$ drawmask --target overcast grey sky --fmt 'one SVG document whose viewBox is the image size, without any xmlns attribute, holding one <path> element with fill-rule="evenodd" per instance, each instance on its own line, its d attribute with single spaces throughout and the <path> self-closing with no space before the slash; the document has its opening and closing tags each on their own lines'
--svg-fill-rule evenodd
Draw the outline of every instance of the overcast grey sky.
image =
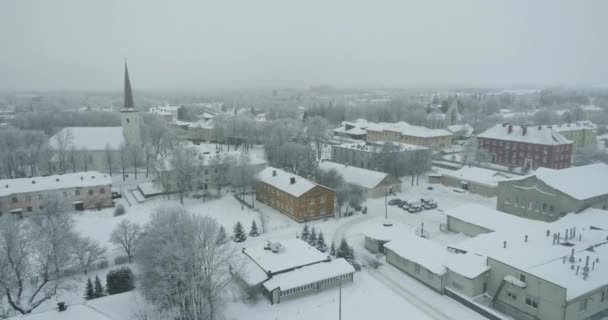
<svg viewBox="0 0 608 320">
<path fill-rule="evenodd" d="M 315 84 L 332 84 L 336 86 L 425 86 L 432 85 L 489 86 L 493 85 L 608 84 L 608 1 L 527 1 L 447 1 L 317 0 L 220 0 L 214 1 L 90 0 L 6 0 L 0 2 L 0 90 L 121 90 L 122 60 L 127 56 L 135 90 L 197 90 L 209 88 L 268 87 L 303 87 Z"/>
</svg>

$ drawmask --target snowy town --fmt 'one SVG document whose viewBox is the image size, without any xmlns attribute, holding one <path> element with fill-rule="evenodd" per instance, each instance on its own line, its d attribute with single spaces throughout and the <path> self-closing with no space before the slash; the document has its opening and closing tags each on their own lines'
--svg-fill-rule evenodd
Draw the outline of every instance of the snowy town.
<svg viewBox="0 0 608 320">
<path fill-rule="evenodd" d="M 148 89 L 153 68 L 169 68 L 178 62 L 156 59 L 163 67 L 149 65 L 145 52 L 124 58 L 121 51 L 99 72 L 100 90 L 48 89 L 20 80 L 25 71 L 7 81 L 0 76 L 0 320 L 262 320 L 277 319 L 562 320 L 608 320 L 608 224 L 608 87 L 575 82 L 571 85 L 483 85 L 467 86 L 327 85 L 319 79 L 306 86 L 274 84 L 265 89 L 236 85 L 229 90 Z M 573 9 L 581 20 L 602 9 L 580 3 Z M 17 16 L 31 9 L 28 4 L 1 4 Z M 88 83 L 76 70 L 69 81 Z M 194 16 L 194 7 L 184 6 L 181 13 Z M 144 12 L 159 13 L 160 8 L 143 8 Z M 262 15 L 261 8 L 251 4 L 249 9 Z M 106 30 L 94 29 L 96 36 L 107 35 Z M 61 15 L 57 8 L 48 8 L 51 15 Z M 6 71 L 21 69 L 6 63 Z M 150 23 L 147 18 L 137 17 L 137 22 Z M 64 25 L 51 30 L 67 30 Z"/>
</svg>

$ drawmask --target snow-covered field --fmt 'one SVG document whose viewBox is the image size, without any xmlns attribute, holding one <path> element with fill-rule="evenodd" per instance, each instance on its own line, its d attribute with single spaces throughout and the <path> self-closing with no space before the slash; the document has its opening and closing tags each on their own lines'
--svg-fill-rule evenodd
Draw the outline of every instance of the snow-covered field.
<svg viewBox="0 0 608 320">
<path fill-rule="evenodd" d="M 415 319 L 482 319 L 479 315 L 454 301 L 433 291 L 389 265 L 384 265 L 377 269 L 364 267 L 363 271 L 356 273 L 354 283 L 344 286 L 342 291 L 343 315 L 345 319 L 369 319 L 380 314 L 386 319 L 410 318 Z M 213 217 L 230 233 L 234 224 L 239 220 L 248 231 L 252 220 L 265 232 L 257 238 L 248 238 L 244 246 L 262 245 L 268 239 L 293 239 L 300 231 L 303 225 L 256 201 L 257 212 L 244 207 L 228 191 L 220 199 L 205 201 L 198 199 L 185 199 L 184 206 L 193 213 Z M 403 192 L 389 198 L 413 199 L 431 198 L 439 203 L 438 209 L 411 214 L 397 207 L 388 206 L 387 214 L 390 220 L 403 224 L 414 232 L 423 222 L 430 240 L 444 244 L 457 242 L 467 238 L 462 235 L 441 232 L 440 226 L 446 219 L 442 211 L 466 203 L 475 203 L 493 208 L 496 200 L 466 193 L 454 193 L 451 188 L 433 184 L 433 190 L 427 189 L 426 178 L 421 178 L 419 186 L 410 186 L 411 179 L 403 178 Z M 232 289 L 226 296 L 225 313 L 228 319 L 332 319 L 337 317 L 338 288 L 299 298 L 272 306 L 269 301 L 262 297 L 255 303 L 244 302 Z M 71 213 L 80 232 L 98 241 L 108 248 L 108 259 L 112 262 L 114 257 L 123 254 L 109 242 L 110 232 L 123 218 L 143 225 L 147 222 L 155 208 L 161 205 L 179 205 L 177 199 L 162 197 L 143 203 L 130 206 L 123 201 L 128 213 L 119 217 L 113 217 L 113 207 L 97 211 L 88 211 Z M 363 230 L 384 220 L 385 211 L 385 198 L 367 200 L 368 213 L 364 215 L 360 213 L 339 219 L 335 218 L 310 222 L 309 225 L 323 232 L 327 241 L 339 241 L 344 237 L 353 245 L 359 262 L 365 265 L 368 257 L 373 256 L 363 248 Z M 56 301 L 66 301 L 71 304 L 82 302 L 83 287 L 62 295 L 34 311 L 40 312 L 54 307 Z M 108 269 L 98 271 L 104 279 Z"/>
</svg>

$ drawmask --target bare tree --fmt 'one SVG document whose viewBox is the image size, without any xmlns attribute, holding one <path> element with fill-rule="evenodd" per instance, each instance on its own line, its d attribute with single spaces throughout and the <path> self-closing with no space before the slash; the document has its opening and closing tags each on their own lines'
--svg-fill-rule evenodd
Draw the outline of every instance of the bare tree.
<svg viewBox="0 0 608 320">
<path fill-rule="evenodd" d="M 199 167 L 193 150 L 182 146 L 178 146 L 173 151 L 172 156 L 168 163 L 164 163 L 165 167 L 163 169 L 164 173 L 168 176 L 171 185 L 178 194 L 181 204 L 183 204 L 183 199 L 191 189 Z"/>
<path fill-rule="evenodd" d="M 112 176 L 114 160 L 113 157 L 113 151 L 108 143 L 107 145 L 106 143 L 105 150 L 105 155 L 106 169 L 107 169 L 110 176 Z"/>
<path fill-rule="evenodd" d="M 138 240 L 141 234 L 141 228 L 137 223 L 132 223 L 125 219 L 118 224 L 112 232 L 110 237 L 110 241 L 124 251 L 128 258 L 129 263 L 131 264 L 134 253 L 135 248 Z"/>
<path fill-rule="evenodd" d="M 158 207 L 153 214 L 150 222 L 146 225 L 138 252 L 138 263 L 141 267 L 142 291 L 145 297 L 163 312 L 172 311 L 179 315 L 179 319 L 190 320 L 206 319 L 213 320 L 218 319 L 218 303 L 222 294 L 233 279 L 233 275 L 240 271 L 242 265 L 237 248 L 229 241 L 219 245 L 217 239 L 221 228 L 214 219 L 191 214 L 181 207 Z"/>
<path fill-rule="evenodd" d="M 317 159 L 321 159 L 323 145 L 327 140 L 329 135 L 328 134 L 329 124 L 327 120 L 319 116 L 314 116 L 307 119 L 306 123 L 307 135 L 314 143 L 317 155 Z"/>
<path fill-rule="evenodd" d="M 137 175 L 138 167 L 141 165 L 143 153 L 142 146 L 136 143 L 126 144 L 128 156 L 130 164 L 133 166 L 135 180 L 137 180 Z"/>
<path fill-rule="evenodd" d="M 99 242 L 96 241 L 90 238 L 86 237 L 81 239 L 75 243 L 73 250 L 78 263 L 80 266 L 84 274 L 87 275 L 88 273 L 95 264 L 97 262 L 103 258 L 106 252 L 106 249 L 100 246 Z"/>
<path fill-rule="evenodd" d="M 123 180 L 124 182 L 126 179 L 126 171 L 128 164 L 129 157 L 127 146 L 123 143 L 119 148 L 120 159 L 121 169 Z"/>
<path fill-rule="evenodd" d="M 29 219 L 19 219 L 12 215 L 0 217 L 0 288 L 4 293 L 8 303 L 13 310 L 22 314 L 27 314 L 56 295 L 58 291 L 70 288 L 68 280 L 62 277 L 62 273 L 74 263 L 72 246 L 79 241 L 73 230 L 73 224 L 68 216 L 58 214 L 58 206 L 57 201 L 48 201 L 46 213 Z"/>
</svg>

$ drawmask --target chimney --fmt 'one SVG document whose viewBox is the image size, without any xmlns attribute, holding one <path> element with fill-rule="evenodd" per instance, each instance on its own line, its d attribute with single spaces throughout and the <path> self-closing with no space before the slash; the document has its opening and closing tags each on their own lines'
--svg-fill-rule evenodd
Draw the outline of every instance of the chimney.
<svg viewBox="0 0 608 320">
<path fill-rule="evenodd" d="M 503 248 L 507 248 L 507 241 L 503 241 Z"/>
<path fill-rule="evenodd" d="M 295 184 L 296 180 L 296 178 L 294 177 L 290 177 L 290 184 Z"/>
<path fill-rule="evenodd" d="M 580 267 L 581 266 L 577 266 L 576 269 L 576 275 L 578 275 Z"/>
<path fill-rule="evenodd" d="M 550 235 L 550 230 L 546 230 L 546 237 L 549 237 Z"/>
<path fill-rule="evenodd" d="M 567 241 L 569 239 L 568 236 L 568 229 L 566 229 L 565 232 L 565 240 Z"/>
<path fill-rule="evenodd" d="M 561 239 L 560 240 L 561 236 L 561 233 L 558 232 L 557 235 L 557 239 L 556 237 L 557 243 L 558 244 L 559 244 Z"/>
<path fill-rule="evenodd" d="M 574 253 L 575 249 L 573 247 L 571 250 L 571 254 L 569 258 L 569 262 L 573 263 L 575 262 Z"/>
<path fill-rule="evenodd" d="M 589 269 L 590 271 L 589 264 L 589 256 L 586 257 L 586 262 L 584 267 L 583 268 L 583 279 L 586 280 L 588 278 L 589 274 Z"/>
<path fill-rule="evenodd" d="M 595 260 L 592 264 L 592 268 L 591 268 L 593 271 L 596 263 Z"/>
<path fill-rule="evenodd" d="M 520 126 L 522 127 L 522 135 L 525 136 L 527 132 L 527 126 L 525 125 Z"/>
<path fill-rule="evenodd" d="M 272 174 L 273 177 L 277 175 L 277 173 L 275 169 L 274 171 L 273 169 Z"/>
<path fill-rule="evenodd" d="M 529 242 L 528 241 L 528 235 L 525 235 L 525 243 Z"/>
<path fill-rule="evenodd" d="M 32 180 L 32 184 L 35 184 L 37 182 L 34 180 Z"/>
<path fill-rule="evenodd" d="M 513 125 L 509 124 L 508 127 L 508 134 L 510 134 L 511 133 L 513 129 Z"/>
<path fill-rule="evenodd" d="M 59 312 L 63 312 L 63 311 L 67 310 L 67 306 L 66 306 L 65 302 L 59 302 L 58 304 L 57 302 L 58 310 Z"/>
</svg>

